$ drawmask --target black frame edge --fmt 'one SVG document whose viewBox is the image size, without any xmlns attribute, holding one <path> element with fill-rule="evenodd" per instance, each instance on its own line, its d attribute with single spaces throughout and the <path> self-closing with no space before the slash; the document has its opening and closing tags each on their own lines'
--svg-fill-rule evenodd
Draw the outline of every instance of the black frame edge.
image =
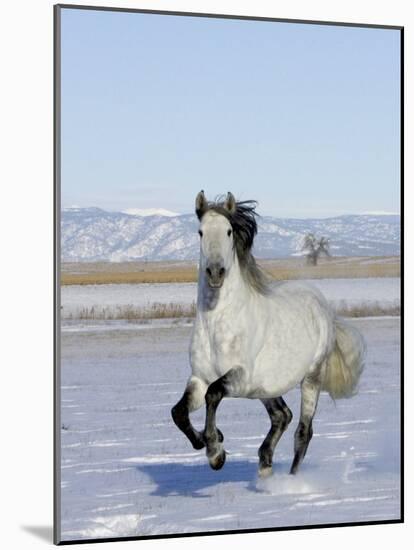
<svg viewBox="0 0 414 550">
<path fill-rule="evenodd" d="M 53 338 L 53 429 L 54 433 L 53 452 L 53 542 L 56 545 L 60 544 L 61 531 L 60 526 L 60 510 L 61 496 L 60 483 L 61 479 L 60 470 L 60 367 L 60 233 L 60 195 L 61 183 L 60 179 L 61 169 L 61 138 L 60 134 L 61 124 L 61 8 L 56 4 L 53 8 L 53 68 L 54 72 L 53 79 L 53 200 L 54 207 L 53 226 L 53 255 L 54 259 L 53 272 L 54 333 Z"/>
<path fill-rule="evenodd" d="M 155 10 L 139 8 L 132 8 L 109 6 L 77 5 L 75 4 L 56 4 L 62 9 L 76 9 L 102 11 L 122 12 L 129 13 L 138 13 L 158 15 L 183 16 L 191 17 L 214 18 L 241 20 L 274 22 L 300 24 L 309 24 L 329 26 L 339 26 L 383 29 L 398 30 L 402 30 L 404 26 L 395 25 L 374 24 L 330 21 L 281 18 L 277 18 L 261 16 L 234 15 L 215 13 L 190 12 L 167 10 Z"/>
<path fill-rule="evenodd" d="M 136 536 L 88 539 L 82 539 L 58 542 L 58 546 L 62 546 L 78 544 L 83 544 L 104 543 L 162 539 L 203 537 L 208 536 L 243 534 L 270 533 L 289 531 L 296 531 L 322 529 L 358 527 L 375 526 L 379 526 L 405 523 L 400 519 L 391 519 L 389 520 L 379 520 L 362 522 L 358 522 L 323 524 L 308 525 L 290 526 L 274 528 L 243 529 L 235 530 L 214 531 L 171 534 L 165 534 L 145 536 Z"/>
<path fill-rule="evenodd" d="M 404 208 L 404 150 L 405 144 L 404 107 L 404 100 L 405 96 L 404 85 L 405 80 L 404 75 L 404 27 L 400 31 L 400 194 L 400 214 L 401 218 L 400 235 L 400 242 L 401 272 L 400 276 L 401 284 L 400 292 L 401 312 L 401 317 L 400 332 L 401 336 L 400 347 L 400 362 L 401 366 L 400 377 L 401 386 L 400 393 L 400 405 L 401 409 L 400 414 L 400 492 L 401 520 L 404 524 L 405 512 L 405 486 L 404 488 L 405 466 L 404 454 L 405 448 L 405 426 L 404 422 L 405 416 L 404 412 L 405 398 L 404 389 L 405 391 L 405 356 L 404 349 L 405 325 L 404 321 L 405 317 L 404 305 L 405 279 L 404 244 L 405 225 Z"/>
</svg>

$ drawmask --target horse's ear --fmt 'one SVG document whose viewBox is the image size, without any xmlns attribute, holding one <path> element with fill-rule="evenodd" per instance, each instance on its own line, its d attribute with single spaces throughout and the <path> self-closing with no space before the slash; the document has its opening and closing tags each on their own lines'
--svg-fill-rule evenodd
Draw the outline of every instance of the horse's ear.
<svg viewBox="0 0 414 550">
<path fill-rule="evenodd" d="M 231 213 L 229 214 L 234 214 L 236 211 L 236 201 L 234 195 L 230 192 L 228 192 L 227 197 L 224 203 L 223 207 Z"/>
<path fill-rule="evenodd" d="M 208 206 L 208 202 L 204 194 L 204 190 L 201 190 L 198 194 L 196 198 L 195 205 L 195 211 L 198 218 L 200 221 Z"/>
</svg>

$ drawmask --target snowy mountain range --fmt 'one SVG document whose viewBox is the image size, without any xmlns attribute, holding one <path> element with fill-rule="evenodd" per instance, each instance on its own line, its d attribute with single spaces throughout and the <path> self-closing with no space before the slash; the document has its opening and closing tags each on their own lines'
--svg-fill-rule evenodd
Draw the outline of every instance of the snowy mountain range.
<svg viewBox="0 0 414 550">
<path fill-rule="evenodd" d="M 137 209 L 130 209 L 123 212 L 112 212 L 93 207 L 89 208 L 63 208 L 61 219 L 61 247 L 62 261 L 111 261 L 148 260 L 194 260 L 198 258 L 199 250 L 198 222 L 194 214 L 179 214 L 161 209 L 156 209 L 149 212 Z M 400 215 L 373 214 L 347 215 L 321 219 L 305 219 L 277 218 L 266 216 L 258 218 L 259 231 L 255 240 L 254 253 L 257 258 L 278 258 L 300 255 L 302 239 L 309 232 L 329 238 L 331 253 L 336 256 L 367 256 L 400 255 Z"/>
</svg>

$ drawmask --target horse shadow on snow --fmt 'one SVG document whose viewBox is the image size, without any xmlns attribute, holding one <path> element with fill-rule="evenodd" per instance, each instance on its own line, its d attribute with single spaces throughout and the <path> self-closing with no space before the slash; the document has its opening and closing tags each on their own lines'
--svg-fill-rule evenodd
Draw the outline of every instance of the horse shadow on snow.
<svg viewBox="0 0 414 550">
<path fill-rule="evenodd" d="M 155 487 L 151 494 L 155 496 L 189 496 L 197 498 L 210 498 L 209 494 L 202 492 L 205 490 L 226 483 L 245 483 L 248 489 L 255 489 L 255 481 L 257 477 L 257 464 L 253 462 L 245 460 L 229 461 L 221 471 L 213 471 L 207 463 L 186 464 L 174 463 L 164 463 L 137 465 L 136 469 L 148 476 L 154 482 Z"/>
<path fill-rule="evenodd" d="M 210 498 L 211 494 L 205 490 L 228 483 L 242 483 L 245 489 L 254 492 L 263 492 L 258 486 L 257 462 L 246 460 L 229 460 L 222 470 L 216 471 L 212 470 L 207 463 L 186 464 L 174 463 L 137 464 L 136 469 L 150 478 L 155 485 L 151 496 L 190 496 L 196 498 Z M 287 473 L 290 462 L 278 462 L 274 467 L 274 474 Z M 308 465 L 303 470 L 312 470 L 314 466 Z"/>
</svg>

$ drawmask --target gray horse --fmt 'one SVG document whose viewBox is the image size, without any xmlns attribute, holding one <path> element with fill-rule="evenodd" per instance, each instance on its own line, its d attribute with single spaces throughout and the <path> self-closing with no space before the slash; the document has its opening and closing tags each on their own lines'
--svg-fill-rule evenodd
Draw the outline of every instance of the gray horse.
<svg viewBox="0 0 414 550">
<path fill-rule="evenodd" d="M 190 348 L 191 375 L 182 398 L 172 409 L 172 416 L 176 425 L 188 438 L 196 450 L 205 447 L 208 460 L 212 469 L 220 469 L 226 461 L 222 433 L 216 427 L 216 411 L 223 397 L 239 397 L 260 399 L 268 412 L 271 423 L 270 430 L 259 449 L 259 476 L 271 475 L 274 449 L 292 419 L 292 413 L 281 396 L 301 383 L 301 407 L 300 420 L 295 433 L 294 457 L 290 472 L 295 474 L 305 455 L 312 436 L 312 423 L 321 390 L 327 391 L 333 398 L 350 397 L 354 393 L 363 368 L 365 346 L 362 336 L 355 328 L 336 317 L 325 299 L 317 289 L 298 282 L 285 282 L 272 286 L 256 263 L 251 251 L 257 227 L 254 201 L 237 202 L 230 192 L 223 201 L 208 202 L 202 190 L 196 197 L 196 213 L 199 219 L 200 251 L 197 310 Z M 189 413 L 200 408 L 206 404 L 206 418 L 204 432 L 197 431 L 190 422 Z"/>
</svg>

